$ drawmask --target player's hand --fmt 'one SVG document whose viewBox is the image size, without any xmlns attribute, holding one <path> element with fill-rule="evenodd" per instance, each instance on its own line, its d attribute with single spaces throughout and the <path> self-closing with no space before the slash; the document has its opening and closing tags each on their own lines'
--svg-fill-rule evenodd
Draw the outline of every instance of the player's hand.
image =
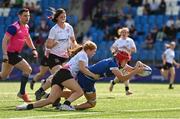
<svg viewBox="0 0 180 119">
<path fill-rule="evenodd" d="M 49 49 L 45 50 L 45 51 L 44 55 L 48 58 L 50 53 L 50 49 Z"/>
<path fill-rule="evenodd" d="M 33 49 L 32 52 L 34 58 L 38 58 L 38 53 L 36 49 Z"/>
<path fill-rule="evenodd" d="M 135 67 L 136 74 L 142 73 L 144 71 L 144 67 Z"/>
<path fill-rule="evenodd" d="M 92 77 L 96 80 L 99 80 L 100 79 L 100 75 L 96 74 Z"/>
<path fill-rule="evenodd" d="M 164 61 L 163 59 L 163 65 L 167 64 L 166 63 L 165 59 Z"/>
<path fill-rule="evenodd" d="M 138 67 L 144 67 L 144 65 L 141 61 L 137 61 L 135 67 L 135 68 Z"/>
<path fill-rule="evenodd" d="M 53 43 L 53 47 L 52 48 L 58 45 L 59 43 L 59 41 L 55 40 Z"/>
<path fill-rule="evenodd" d="M 179 68 L 180 68 L 180 64 L 178 63 L 176 67 Z"/>
<path fill-rule="evenodd" d="M 8 58 L 7 54 L 3 54 L 3 61 L 4 63 L 8 62 Z"/>
</svg>

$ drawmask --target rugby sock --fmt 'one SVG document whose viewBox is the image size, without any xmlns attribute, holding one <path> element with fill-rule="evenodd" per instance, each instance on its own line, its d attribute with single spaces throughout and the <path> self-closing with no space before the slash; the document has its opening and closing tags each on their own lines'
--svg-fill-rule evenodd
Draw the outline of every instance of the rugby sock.
<svg viewBox="0 0 180 119">
<path fill-rule="evenodd" d="M 44 90 L 41 86 L 38 90 L 40 92 L 44 92 Z"/>
<path fill-rule="evenodd" d="M 32 78 L 32 83 L 35 83 L 36 81 L 35 82 Z"/>
<path fill-rule="evenodd" d="M 125 91 L 129 91 L 129 87 L 127 86 L 125 86 Z"/>
<path fill-rule="evenodd" d="M 58 106 L 60 101 L 60 98 L 56 99 L 56 101 L 51 105 L 54 107 Z"/>
<path fill-rule="evenodd" d="M 28 81 L 28 76 L 27 75 L 23 75 L 21 78 L 20 92 L 20 94 L 23 94 L 21 95 L 25 94 L 25 88 Z"/>
<path fill-rule="evenodd" d="M 112 84 L 113 85 L 117 84 L 115 83 L 113 79 Z"/>
<path fill-rule="evenodd" d="M 34 104 L 28 104 L 27 107 L 28 110 L 30 110 L 34 108 L 33 105 Z"/>
<path fill-rule="evenodd" d="M 169 88 L 172 88 L 172 84 L 169 84 Z"/>
<path fill-rule="evenodd" d="M 71 104 L 71 102 L 67 100 L 62 104 L 64 104 L 70 106 Z"/>
</svg>

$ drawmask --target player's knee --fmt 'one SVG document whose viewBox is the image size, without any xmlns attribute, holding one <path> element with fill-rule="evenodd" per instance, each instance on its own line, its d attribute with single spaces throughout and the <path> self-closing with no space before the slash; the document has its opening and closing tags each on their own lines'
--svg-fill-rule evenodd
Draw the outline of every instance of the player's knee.
<svg viewBox="0 0 180 119">
<path fill-rule="evenodd" d="M 89 103 L 91 107 L 89 108 L 92 108 L 96 106 L 96 99 L 94 99 L 86 101 Z"/>
<path fill-rule="evenodd" d="M 32 71 L 32 69 L 33 68 L 29 67 L 24 71 L 22 72 L 25 74 L 30 75 Z"/>
<path fill-rule="evenodd" d="M 82 89 L 80 88 L 79 87 L 76 91 L 81 97 L 84 93 Z"/>
<path fill-rule="evenodd" d="M 0 76 L 0 80 L 5 80 L 8 76 L 8 74 L 1 74 Z"/>
</svg>

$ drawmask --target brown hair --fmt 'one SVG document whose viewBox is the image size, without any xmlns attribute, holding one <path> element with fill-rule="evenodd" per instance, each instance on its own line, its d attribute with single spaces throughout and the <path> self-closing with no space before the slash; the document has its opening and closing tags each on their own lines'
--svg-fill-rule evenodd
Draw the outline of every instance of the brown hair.
<svg viewBox="0 0 180 119">
<path fill-rule="evenodd" d="M 23 8 L 18 11 L 18 15 L 22 15 L 24 11 L 25 12 L 29 12 L 29 9 L 25 8 Z"/>
<path fill-rule="evenodd" d="M 57 18 L 58 18 L 60 14 L 65 13 L 67 12 L 65 10 L 61 8 L 57 9 L 57 10 L 51 7 L 50 7 L 48 11 L 50 11 L 52 14 L 52 16 L 48 17 L 55 23 L 57 23 Z"/>
</svg>

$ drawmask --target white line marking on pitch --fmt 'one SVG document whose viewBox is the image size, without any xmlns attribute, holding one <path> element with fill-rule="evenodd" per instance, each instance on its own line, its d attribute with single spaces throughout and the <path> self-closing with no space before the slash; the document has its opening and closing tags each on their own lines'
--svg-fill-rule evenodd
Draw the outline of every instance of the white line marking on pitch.
<svg viewBox="0 0 180 119">
<path fill-rule="evenodd" d="M 129 110 L 121 110 L 118 112 L 143 112 L 156 111 L 169 111 L 176 110 L 180 110 L 180 107 L 175 107 L 173 108 L 162 108 L 148 109 L 141 109 L 137 110 L 139 109 Z"/>
<path fill-rule="evenodd" d="M 94 115 L 99 114 L 101 113 L 99 112 L 84 112 L 78 113 L 74 112 L 76 113 L 63 114 L 51 115 L 36 116 L 23 117 L 15 118 L 9 118 L 12 119 L 24 119 L 39 118 L 51 118 L 56 117 L 61 118 L 59 116 L 70 116 L 73 115 L 71 116 L 76 115 L 81 115 L 79 114 L 84 115 L 91 115 L 89 114 L 93 115 L 96 114 Z M 122 110 L 116 112 L 142 112 L 157 111 L 167 111 L 176 110 L 180 110 L 180 107 L 177 107 L 173 108 L 166 108 L 152 109 L 142 109 L 136 110 L 138 109 L 130 110 Z M 105 111 L 104 114 L 106 113 Z M 61 113 L 60 111 L 59 113 Z M 65 117 L 61 117 L 63 118 Z"/>
<path fill-rule="evenodd" d="M 74 113 L 70 113 L 71 111 L 67 114 L 63 114 L 51 115 L 35 116 L 24 117 L 14 118 L 9 118 L 12 119 L 25 119 L 38 118 L 49 118 L 56 117 L 60 118 L 59 116 L 70 116 L 73 115 L 71 116 L 76 115 L 87 115 L 94 114 L 92 115 L 97 114 L 99 113 L 97 112 L 88 112 Z M 60 110 L 59 113 L 61 113 Z M 62 117 L 64 119 L 66 118 Z"/>
</svg>

